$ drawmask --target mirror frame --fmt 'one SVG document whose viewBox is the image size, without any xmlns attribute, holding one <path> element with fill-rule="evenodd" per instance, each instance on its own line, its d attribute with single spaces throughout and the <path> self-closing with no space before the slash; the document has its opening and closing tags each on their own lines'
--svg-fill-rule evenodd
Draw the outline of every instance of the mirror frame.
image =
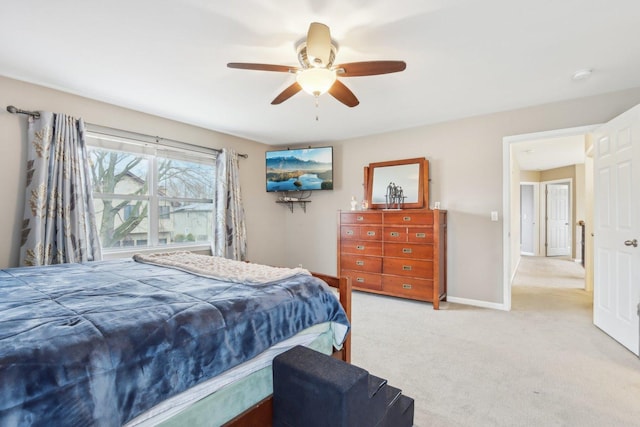
<svg viewBox="0 0 640 427">
<path fill-rule="evenodd" d="M 408 159 L 371 163 L 365 169 L 365 178 L 366 188 L 365 193 L 368 200 L 370 209 L 386 209 L 386 203 L 373 203 L 373 189 L 377 186 L 384 185 L 385 189 L 388 184 L 376 182 L 376 169 L 388 167 L 415 164 L 419 165 L 418 188 L 416 196 L 418 202 L 410 203 L 404 203 L 402 209 L 427 209 L 429 200 L 428 193 L 428 161 L 424 158 L 413 158 Z"/>
</svg>

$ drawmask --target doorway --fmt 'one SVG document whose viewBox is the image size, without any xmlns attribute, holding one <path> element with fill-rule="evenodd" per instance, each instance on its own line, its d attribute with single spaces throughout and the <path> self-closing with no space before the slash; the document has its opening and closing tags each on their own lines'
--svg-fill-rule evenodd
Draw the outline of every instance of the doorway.
<svg viewBox="0 0 640 427">
<path fill-rule="evenodd" d="M 516 272 L 521 256 L 521 221 L 513 219 L 519 217 L 520 205 L 520 189 L 521 173 L 520 166 L 513 149 L 518 144 L 528 144 L 534 148 L 525 151 L 533 153 L 536 144 L 550 146 L 555 144 L 547 144 L 550 140 L 574 136 L 581 136 L 584 142 L 584 136 L 597 129 L 600 125 L 595 125 L 506 137 L 503 140 L 503 180 L 505 184 L 503 188 L 503 208 L 505 220 L 503 225 L 504 229 L 503 236 L 504 241 L 503 248 L 504 269 L 503 290 L 503 307 L 506 311 L 511 309 L 511 284 Z M 533 171 L 537 178 L 533 180 L 525 180 L 529 182 L 558 181 L 551 178 L 547 180 L 540 178 L 540 171 Z M 590 214 L 586 213 L 584 218 L 579 218 L 575 221 L 584 220 L 590 224 Z M 581 176 L 581 181 L 585 181 L 589 173 L 588 168 L 583 168 L 585 176 Z M 566 238 L 571 232 L 573 235 L 572 221 L 569 222 Z M 545 157 L 560 157 L 551 153 Z M 544 231 L 540 230 L 541 245 Z M 545 213 L 546 207 L 541 206 L 540 211 Z M 541 216 L 539 223 L 543 223 L 545 219 Z M 588 283 L 585 283 L 585 288 L 589 289 Z M 542 246 L 538 253 L 543 253 Z M 586 278 L 591 277 L 587 271 Z M 546 200 L 541 195 L 540 200 Z M 569 180 L 565 179 L 561 181 L 567 182 Z M 540 191 L 544 191 L 542 185 Z M 584 205 L 589 204 L 583 201 Z"/>
</svg>

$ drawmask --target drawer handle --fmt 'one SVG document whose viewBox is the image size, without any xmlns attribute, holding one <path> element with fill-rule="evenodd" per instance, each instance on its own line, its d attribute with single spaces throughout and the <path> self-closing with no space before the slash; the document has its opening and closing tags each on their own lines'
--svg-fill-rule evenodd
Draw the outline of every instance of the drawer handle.
<svg viewBox="0 0 640 427">
<path fill-rule="evenodd" d="M 410 248 L 403 248 L 402 251 L 404 254 L 410 254 L 412 253 L 412 249 Z"/>
<path fill-rule="evenodd" d="M 365 246 L 363 245 L 357 245 L 356 248 L 358 250 L 364 250 L 365 248 Z"/>
<path fill-rule="evenodd" d="M 364 266 L 365 264 L 365 262 L 360 260 L 358 260 L 354 263 L 359 266 Z"/>
<path fill-rule="evenodd" d="M 403 284 L 402 287 L 404 289 L 412 289 L 412 285 L 410 284 Z"/>
<path fill-rule="evenodd" d="M 426 233 L 416 233 L 416 237 L 419 238 L 424 238 L 426 237 Z"/>
<path fill-rule="evenodd" d="M 367 234 L 367 236 L 375 236 L 376 234 L 376 232 L 374 231 L 368 231 Z"/>
<path fill-rule="evenodd" d="M 409 216 L 405 216 L 404 218 L 403 216 L 403 221 L 407 222 L 410 221 L 411 221 L 411 217 Z"/>
<path fill-rule="evenodd" d="M 412 270 L 412 266 L 408 265 L 403 265 L 402 268 L 404 271 L 410 271 Z"/>
<path fill-rule="evenodd" d="M 357 216 L 356 219 L 358 221 L 363 221 L 364 219 L 364 217 L 362 216 Z"/>
<path fill-rule="evenodd" d="M 364 283 L 365 281 L 365 279 L 360 277 L 358 277 L 357 276 L 356 281 L 360 283 Z"/>
<path fill-rule="evenodd" d="M 350 236 L 354 235 L 354 231 L 352 230 L 348 230 L 347 229 L 346 234 Z"/>
<path fill-rule="evenodd" d="M 398 232 L 390 232 L 390 236 L 393 237 L 399 237 L 400 235 L 400 233 Z"/>
</svg>

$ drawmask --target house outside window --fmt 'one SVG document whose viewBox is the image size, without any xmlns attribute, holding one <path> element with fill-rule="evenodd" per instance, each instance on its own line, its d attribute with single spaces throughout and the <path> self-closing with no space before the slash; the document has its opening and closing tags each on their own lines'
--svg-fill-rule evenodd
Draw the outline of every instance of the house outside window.
<svg viewBox="0 0 640 427">
<path fill-rule="evenodd" d="M 215 152 L 204 148 L 200 151 L 190 150 L 191 146 L 187 144 L 180 146 L 166 145 L 152 141 L 141 141 L 137 134 L 130 138 L 126 132 L 92 126 L 87 133 L 88 152 L 91 165 L 94 205 L 103 252 L 137 249 L 165 248 L 177 245 L 181 246 L 210 244 L 213 232 L 213 201 L 215 185 Z"/>
</svg>

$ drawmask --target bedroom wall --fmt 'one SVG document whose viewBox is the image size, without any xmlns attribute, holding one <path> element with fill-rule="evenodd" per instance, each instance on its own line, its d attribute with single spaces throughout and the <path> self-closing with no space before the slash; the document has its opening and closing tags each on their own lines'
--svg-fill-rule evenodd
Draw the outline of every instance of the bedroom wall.
<svg viewBox="0 0 640 427">
<path fill-rule="evenodd" d="M 245 205 L 249 246 L 248 250 L 250 259 L 269 264 L 283 264 L 284 243 L 278 227 L 265 227 L 266 224 L 280 224 L 283 218 L 281 210 L 269 201 L 264 189 L 264 153 L 266 145 L 162 118 L 145 114 L 0 76 L 0 197 L 3 207 L 0 211 L 0 234 L 2 241 L 0 248 L 0 269 L 18 265 L 20 230 L 24 196 L 23 191 L 25 180 L 23 170 L 26 153 L 26 134 L 27 118 L 23 115 L 14 115 L 6 112 L 6 106 L 11 105 L 28 110 L 45 110 L 64 113 L 83 118 L 87 122 L 191 143 L 214 148 L 230 147 L 249 155 L 248 159 L 240 159 L 241 183 Z"/>
<path fill-rule="evenodd" d="M 448 210 L 449 237 L 448 244 L 448 269 L 449 295 L 455 299 L 503 304 L 502 201 L 503 137 L 604 123 L 640 102 L 640 87 L 630 90 L 465 119 L 374 136 L 334 142 L 336 164 L 335 191 L 313 194 L 306 214 L 299 210 L 285 215 L 283 235 L 286 240 L 286 259 L 289 266 L 302 265 L 310 269 L 332 274 L 336 273 L 336 217 L 338 209 L 348 209 L 351 195 L 362 196 L 363 167 L 371 162 L 426 156 L 430 161 L 431 184 L 431 201 L 440 201 L 442 208 Z M 499 211 L 499 222 L 490 221 L 490 211 Z"/>
</svg>

